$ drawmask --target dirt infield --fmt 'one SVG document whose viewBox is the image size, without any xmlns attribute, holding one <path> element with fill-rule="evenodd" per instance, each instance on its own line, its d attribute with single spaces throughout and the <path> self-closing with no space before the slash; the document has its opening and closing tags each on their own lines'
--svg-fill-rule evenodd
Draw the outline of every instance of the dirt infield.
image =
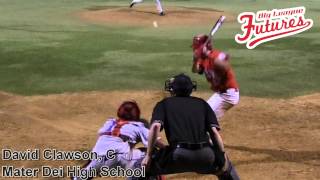
<svg viewBox="0 0 320 180">
<path fill-rule="evenodd" d="M 282 179 L 299 180 L 304 179 L 313 180 L 320 179 L 320 93 L 286 100 L 282 99 L 270 99 L 247 97 L 242 97 L 239 105 L 227 113 L 221 123 L 223 136 L 227 149 L 242 178 L 248 180 L 259 180 Z M 109 92 L 68 93 L 56 95 L 38 96 L 19 96 L 6 93 L 0 93 L 0 123 L 1 147 L 23 150 L 30 148 L 55 148 L 61 150 L 90 150 L 95 143 L 97 130 L 104 122 L 107 117 L 114 116 L 117 107 L 123 100 L 136 99 L 142 108 L 143 117 L 150 118 L 152 109 L 156 102 L 166 95 L 156 91 L 132 91 L 116 92 Z M 41 161 L 0 161 L 0 165 L 8 164 L 17 166 L 34 167 L 39 167 L 43 165 L 50 165 L 55 166 L 76 164 L 80 162 Z M 213 176 L 203 176 L 192 174 L 169 175 L 169 179 L 199 179 L 211 179 Z M 210 93 L 197 93 L 194 95 L 206 98 L 210 97 Z"/>
<path fill-rule="evenodd" d="M 110 24 L 114 25 L 137 26 L 153 26 L 153 22 L 156 21 L 159 27 L 186 26 L 206 25 L 211 24 L 222 15 L 225 15 L 227 18 L 227 22 L 236 21 L 235 16 L 229 13 L 218 10 L 212 9 L 199 8 L 177 7 L 166 7 L 166 16 L 163 17 L 158 15 L 156 10 L 154 6 L 140 6 L 133 8 L 126 7 L 108 6 L 103 7 L 94 7 L 90 8 L 86 11 L 78 13 L 81 19 L 92 22 Z"/>
</svg>

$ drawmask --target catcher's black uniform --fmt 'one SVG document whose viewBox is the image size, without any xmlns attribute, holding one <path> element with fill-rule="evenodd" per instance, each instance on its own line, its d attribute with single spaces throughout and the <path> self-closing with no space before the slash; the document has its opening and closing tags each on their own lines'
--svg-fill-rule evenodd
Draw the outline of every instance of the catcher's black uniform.
<svg viewBox="0 0 320 180">
<path fill-rule="evenodd" d="M 205 100 L 190 96 L 185 96 L 181 97 L 177 96 L 166 98 L 159 102 L 158 102 L 153 111 L 151 123 L 157 122 L 161 124 L 161 130 L 164 128 L 169 145 L 168 147 L 154 154 L 150 166 L 146 173 L 150 175 L 179 173 L 186 172 L 195 172 L 203 174 L 216 174 L 218 170 L 222 167 L 225 161 L 223 152 L 220 152 L 209 143 L 208 133 L 212 127 L 216 127 L 219 131 L 219 125 L 214 113 Z M 223 176 L 230 177 L 230 171 Z M 227 179 L 220 175 L 219 179 Z M 231 173 L 236 174 L 235 169 Z"/>
</svg>

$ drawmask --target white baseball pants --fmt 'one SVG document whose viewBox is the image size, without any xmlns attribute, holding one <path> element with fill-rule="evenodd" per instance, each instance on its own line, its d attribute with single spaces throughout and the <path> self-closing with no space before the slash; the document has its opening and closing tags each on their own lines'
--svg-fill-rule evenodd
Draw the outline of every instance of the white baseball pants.
<svg viewBox="0 0 320 180">
<path fill-rule="evenodd" d="M 224 113 L 235 105 L 239 103 L 239 92 L 237 89 L 231 88 L 230 88 L 224 93 L 214 93 L 207 101 L 207 102 L 215 113 L 218 120 L 224 115 Z"/>
<path fill-rule="evenodd" d="M 163 12 L 163 7 L 162 9 L 161 1 L 159 0 L 155 0 L 157 9 L 159 13 Z M 135 4 L 141 3 L 144 1 L 142 0 L 132 0 L 131 4 L 132 3 L 136 3 Z"/>
</svg>

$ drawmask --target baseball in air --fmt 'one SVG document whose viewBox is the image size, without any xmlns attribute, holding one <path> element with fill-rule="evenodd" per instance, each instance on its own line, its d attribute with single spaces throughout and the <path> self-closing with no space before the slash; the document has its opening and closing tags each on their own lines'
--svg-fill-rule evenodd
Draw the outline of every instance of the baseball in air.
<svg viewBox="0 0 320 180">
<path fill-rule="evenodd" d="M 153 25 L 156 29 L 158 26 L 158 25 L 157 21 L 153 21 Z"/>
</svg>

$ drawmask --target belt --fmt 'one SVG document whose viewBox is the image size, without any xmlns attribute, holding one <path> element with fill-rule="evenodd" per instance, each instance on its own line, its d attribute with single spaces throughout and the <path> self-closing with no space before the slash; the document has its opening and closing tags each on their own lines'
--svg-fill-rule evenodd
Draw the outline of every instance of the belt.
<svg viewBox="0 0 320 180">
<path fill-rule="evenodd" d="M 174 146 L 177 148 L 181 148 L 193 150 L 202 149 L 202 148 L 210 146 L 211 145 L 207 142 L 203 142 L 201 143 L 178 143 Z"/>
<path fill-rule="evenodd" d="M 112 133 L 110 132 L 102 132 L 104 133 L 100 133 L 99 136 L 107 135 L 121 138 L 124 142 L 131 140 L 130 139 L 130 137 L 125 135 L 121 134 L 118 136 L 112 135 Z"/>
<path fill-rule="evenodd" d="M 232 88 L 228 88 L 223 90 L 219 90 L 216 92 L 222 93 L 226 93 L 228 89 L 234 89 L 236 91 L 234 92 L 239 92 L 239 88 L 235 88 L 231 87 Z"/>
</svg>

